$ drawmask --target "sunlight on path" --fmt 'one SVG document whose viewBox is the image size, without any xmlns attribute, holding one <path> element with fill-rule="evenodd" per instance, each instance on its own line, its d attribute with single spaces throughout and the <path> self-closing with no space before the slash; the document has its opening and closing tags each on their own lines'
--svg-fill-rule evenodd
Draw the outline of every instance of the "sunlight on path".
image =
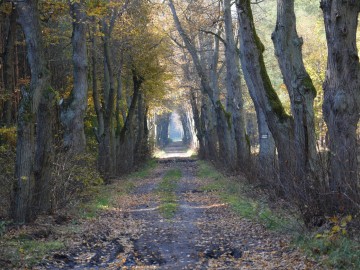
<svg viewBox="0 0 360 270">
<path fill-rule="evenodd" d="M 196 153 L 194 149 L 191 149 L 184 145 L 181 141 L 176 141 L 178 142 L 173 142 L 171 143 L 163 149 L 156 152 L 154 156 L 157 158 L 162 159 L 175 158 L 179 157 L 180 158 L 184 158 L 193 156 Z"/>
</svg>

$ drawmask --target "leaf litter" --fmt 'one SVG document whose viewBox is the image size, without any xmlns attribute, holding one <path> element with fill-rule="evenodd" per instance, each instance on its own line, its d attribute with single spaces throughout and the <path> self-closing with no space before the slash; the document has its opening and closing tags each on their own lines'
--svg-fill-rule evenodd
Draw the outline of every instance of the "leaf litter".
<svg viewBox="0 0 360 270">
<path fill-rule="evenodd" d="M 161 162 L 146 179 L 127 179 L 133 181 L 134 189 L 126 194 L 118 191 L 123 183 L 119 180 L 111 186 L 112 201 L 110 205 L 99 210 L 94 218 L 83 218 L 75 221 L 67 217 L 57 223 L 58 217 L 45 217 L 39 219 L 37 223 L 12 232 L 8 237 L 25 233 L 31 235 L 36 234 L 45 241 L 52 239 L 64 241 L 65 249 L 54 251 L 44 257 L 40 264 L 36 265 L 32 269 L 193 269 L 322 269 L 317 263 L 292 246 L 288 236 L 269 231 L 262 225 L 241 217 L 232 211 L 230 206 L 222 202 L 217 193 L 210 191 L 202 191 L 207 180 L 196 178 L 197 162 Z M 156 189 L 166 171 L 178 167 L 183 174 L 177 185 L 176 197 L 179 208 L 172 219 L 164 219 L 158 209 L 161 199 Z M 19 269 L 26 269 L 23 264 Z"/>
</svg>

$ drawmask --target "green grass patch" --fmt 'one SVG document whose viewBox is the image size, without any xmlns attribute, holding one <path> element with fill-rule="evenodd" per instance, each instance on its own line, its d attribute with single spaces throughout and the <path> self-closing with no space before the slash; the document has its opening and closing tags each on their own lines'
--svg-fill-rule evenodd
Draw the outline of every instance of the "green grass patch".
<svg viewBox="0 0 360 270">
<path fill-rule="evenodd" d="M 294 244 L 298 246 L 304 250 L 307 254 L 317 260 L 321 260 L 323 265 L 327 268 L 342 269 L 356 269 L 360 269 L 360 243 L 350 239 L 346 236 L 340 236 L 334 239 L 322 238 L 317 238 L 312 234 L 308 234 L 306 235 L 298 235 L 294 240 Z"/>
<path fill-rule="evenodd" d="M 198 177 L 209 180 L 200 188 L 204 191 L 211 192 L 217 192 L 222 200 L 230 205 L 235 212 L 245 218 L 259 222 L 269 229 L 274 230 L 282 231 L 285 229 L 290 229 L 298 223 L 290 217 L 285 217 L 288 215 L 281 215 L 272 211 L 266 203 L 262 201 L 258 201 L 248 197 L 244 191 L 250 188 L 250 187 L 240 181 L 236 181 L 229 179 L 220 172 L 216 170 L 217 169 L 208 162 L 200 161 L 197 173 Z"/>
<path fill-rule="evenodd" d="M 96 217 L 99 211 L 109 208 L 112 204 L 113 190 L 110 186 L 98 186 L 100 187 L 96 187 L 87 195 L 92 198 L 91 200 L 87 202 L 80 205 L 79 208 L 80 218 L 82 218 L 91 219 Z"/>
<path fill-rule="evenodd" d="M 114 201 L 117 196 L 124 196 L 130 193 L 134 190 L 136 186 L 134 182 L 134 178 L 130 178 L 129 176 L 124 179 L 118 180 L 119 182 L 110 185 L 93 187 L 92 190 L 88 189 L 88 194 L 85 196 L 91 199 L 81 204 L 78 210 L 80 214 L 80 218 L 84 218 L 89 219 L 95 218 L 101 211 L 105 210 L 114 206 Z"/>
<path fill-rule="evenodd" d="M 163 217 L 167 219 L 171 219 L 174 215 L 176 212 L 178 207 L 177 198 L 175 192 L 177 185 L 178 180 L 182 177 L 182 174 L 180 169 L 170 169 L 172 170 L 167 171 L 162 180 L 159 184 L 157 190 L 160 196 L 160 203 L 159 210 Z"/>
<path fill-rule="evenodd" d="M 4 253 L 2 257 L 12 262 L 13 267 L 23 267 L 25 266 L 30 268 L 42 260 L 46 254 L 53 251 L 63 249 L 65 246 L 63 242 L 57 241 L 47 241 L 35 240 L 23 239 L 19 238 L 21 239 L 16 239 L 6 242 L 6 248 L 0 251 Z"/>
<path fill-rule="evenodd" d="M 136 171 L 133 172 L 129 174 L 127 178 L 145 178 L 149 177 L 150 173 L 156 168 L 157 164 L 156 160 L 154 159 L 149 159 L 147 162 Z"/>
<path fill-rule="evenodd" d="M 169 219 L 171 219 L 175 214 L 178 208 L 178 204 L 176 202 L 170 203 L 172 202 L 165 202 L 167 203 L 162 203 L 159 208 L 160 211 L 164 218 Z"/>
</svg>

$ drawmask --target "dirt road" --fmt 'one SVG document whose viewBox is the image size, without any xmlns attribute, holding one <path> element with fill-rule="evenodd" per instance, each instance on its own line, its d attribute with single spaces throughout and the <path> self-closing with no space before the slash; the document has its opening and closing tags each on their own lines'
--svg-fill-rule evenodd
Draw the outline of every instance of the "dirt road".
<svg viewBox="0 0 360 270">
<path fill-rule="evenodd" d="M 242 218 L 233 212 L 228 205 L 224 204 L 215 192 L 205 192 L 203 186 L 207 184 L 206 179 L 200 179 L 196 177 L 198 161 L 185 157 L 177 158 L 172 157 L 158 161 L 157 167 L 144 179 L 134 179 L 135 188 L 128 194 L 122 194 L 116 197 L 112 207 L 103 210 L 96 219 L 86 221 L 82 224 L 83 232 L 74 233 L 71 245 L 68 250 L 55 253 L 36 269 L 192 269 L 317 269 L 314 263 L 306 259 L 302 253 L 290 246 L 286 236 L 268 232 L 263 226 Z M 181 171 L 181 176 L 178 180 L 174 191 L 176 203 L 176 210 L 172 218 L 165 218 L 160 210 L 162 201 L 161 195 L 158 188 L 166 173 L 175 169 Z M 171 156 L 175 152 L 171 149 Z"/>
</svg>

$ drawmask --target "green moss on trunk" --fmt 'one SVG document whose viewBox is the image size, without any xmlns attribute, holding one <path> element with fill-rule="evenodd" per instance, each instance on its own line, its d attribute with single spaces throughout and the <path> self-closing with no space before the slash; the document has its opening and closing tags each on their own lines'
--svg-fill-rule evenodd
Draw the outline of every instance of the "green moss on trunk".
<svg viewBox="0 0 360 270">
<path fill-rule="evenodd" d="M 232 127 L 232 117 L 231 113 L 227 112 L 224 107 L 222 103 L 219 101 L 217 101 L 216 104 L 218 108 L 219 110 L 220 108 L 220 112 L 221 110 L 223 114 L 224 113 L 226 120 L 229 131 Z"/>
<path fill-rule="evenodd" d="M 311 80 L 310 76 L 306 76 L 302 81 L 302 85 L 309 91 L 314 95 L 314 99 L 317 95 L 317 92 L 315 87 L 314 86 L 312 79 Z"/>
</svg>

